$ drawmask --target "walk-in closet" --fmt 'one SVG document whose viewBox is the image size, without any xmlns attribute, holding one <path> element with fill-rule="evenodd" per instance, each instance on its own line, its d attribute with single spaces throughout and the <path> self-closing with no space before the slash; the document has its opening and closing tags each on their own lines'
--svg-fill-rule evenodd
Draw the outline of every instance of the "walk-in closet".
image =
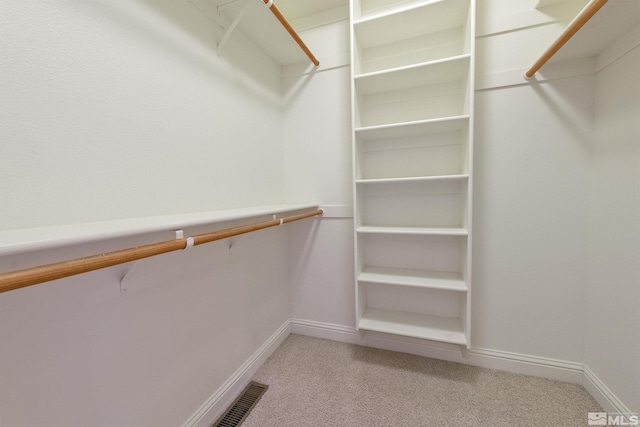
<svg viewBox="0 0 640 427">
<path fill-rule="evenodd" d="M 0 427 L 160 427 L 261 426 L 530 425 L 639 425 L 640 405 L 640 0 L 7 0 L 0 3 Z M 251 387 L 258 387 L 264 386 L 244 416 L 224 423 Z"/>
</svg>

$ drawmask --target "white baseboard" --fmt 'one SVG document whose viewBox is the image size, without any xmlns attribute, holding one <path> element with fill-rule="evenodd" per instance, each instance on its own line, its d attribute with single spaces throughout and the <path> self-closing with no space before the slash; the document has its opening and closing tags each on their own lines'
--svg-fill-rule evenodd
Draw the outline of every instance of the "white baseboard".
<svg viewBox="0 0 640 427">
<path fill-rule="evenodd" d="M 211 425 L 246 386 L 254 374 L 262 365 L 266 360 L 282 343 L 290 335 L 290 322 L 287 320 L 250 358 L 246 360 L 222 386 L 218 388 L 204 404 L 184 423 L 182 427 L 207 427 Z"/>
<path fill-rule="evenodd" d="M 459 346 L 373 332 L 363 334 L 352 328 L 331 324 L 326 324 L 298 319 L 291 319 L 291 333 L 305 335 L 337 341 L 412 354 L 471 365 L 493 369 L 581 384 L 583 375 L 583 365 L 575 363 L 514 353 L 477 348 L 463 349 Z"/>
<path fill-rule="evenodd" d="M 291 333 L 336 341 L 355 344 L 359 344 L 358 333 L 355 328 L 341 325 L 292 318 L 290 319 Z"/>
<path fill-rule="evenodd" d="M 487 368 L 540 377 L 578 384 L 582 384 L 583 380 L 583 364 L 556 359 L 509 352 L 492 350 L 479 348 L 471 348 L 469 351 L 473 365 Z"/>
<path fill-rule="evenodd" d="M 439 343 L 392 335 L 372 332 L 364 333 L 357 331 L 354 327 L 299 319 L 292 319 L 283 324 L 181 427 L 209 427 L 243 389 L 257 370 L 291 333 L 387 350 L 400 352 L 498 370 L 574 383 L 581 384 L 607 412 L 630 414 L 629 410 L 615 395 L 588 367 L 583 364 L 548 358 L 479 348 L 463 349 L 459 346 Z"/>
<path fill-rule="evenodd" d="M 607 412 L 630 414 L 629 410 L 601 380 L 584 364 L 542 357 L 479 348 L 463 349 L 459 346 L 444 344 L 385 334 L 369 332 L 363 334 L 352 327 L 297 319 L 291 319 L 291 333 L 390 350 L 498 370 L 574 383 L 582 385 Z"/>
<path fill-rule="evenodd" d="M 606 412 L 613 413 L 618 413 L 627 415 L 632 413 L 629 409 L 596 375 L 586 364 L 584 367 L 584 378 L 583 385 L 589 393 L 603 408 Z"/>
</svg>

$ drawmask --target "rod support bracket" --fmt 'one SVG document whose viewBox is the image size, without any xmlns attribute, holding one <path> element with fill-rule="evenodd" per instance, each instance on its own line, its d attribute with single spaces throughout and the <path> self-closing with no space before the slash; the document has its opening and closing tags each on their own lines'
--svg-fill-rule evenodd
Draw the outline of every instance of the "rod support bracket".
<svg viewBox="0 0 640 427">
<path fill-rule="evenodd" d="M 187 244 L 186 245 L 185 250 L 192 248 L 194 245 L 194 237 L 188 237 L 186 240 Z"/>
<path fill-rule="evenodd" d="M 138 259 L 140 260 L 133 261 L 133 264 L 129 270 L 125 274 L 120 281 L 120 293 L 123 294 L 127 293 L 128 288 L 132 277 L 135 273 L 140 267 L 142 259 Z M 176 240 L 183 239 L 184 233 L 182 229 L 174 230 Z M 157 242 L 159 233 L 156 233 L 152 239 L 151 243 Z"/>
<path fill-rule="evenodd" d="M 250 5 L 250 0 L 246 0 L 241 11 L 236 17 L 229 27 L 227 29 L 221 40 L 218 44 L 217 49 L 217 53 L 219 57 L 222 52 L 224 46 L 234 30 L 241 20 L 246 13 Z"/>
</svg>

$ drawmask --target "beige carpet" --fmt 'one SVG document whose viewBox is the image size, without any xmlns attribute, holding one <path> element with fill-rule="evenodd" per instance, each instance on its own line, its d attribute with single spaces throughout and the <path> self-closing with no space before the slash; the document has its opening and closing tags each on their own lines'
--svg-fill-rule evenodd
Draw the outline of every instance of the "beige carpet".
<svg viewBox="0 0 640 427">
<path fill-rule="evenodd" d="M 270 386 L 242 427 L 350 427 L 485 426 L 489 427 L 568 426 L 587 426 L 587 412 L 602 410 L 592 397 L 579 385 L 481 368 L 405 354 L 296 335 L 290 335 L 254 376 L 254 380 Z"/>
</svg>

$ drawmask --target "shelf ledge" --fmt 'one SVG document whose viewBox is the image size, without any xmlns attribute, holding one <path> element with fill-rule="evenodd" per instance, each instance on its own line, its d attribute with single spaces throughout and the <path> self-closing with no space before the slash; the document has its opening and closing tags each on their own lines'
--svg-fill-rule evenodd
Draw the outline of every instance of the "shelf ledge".
<svg viewBox="0 0 640 427">
<path fill-rule="evenodd" d="M 361 179 L 355 180 L 356 184 L 360 184 L 364 185 L 371 184 L 398 183 L 424 182 L 437 181 L 446 181 L 465 180 L 469 179 L 469 174 L 453 174 L 451 175 L 425 176 L 411 177 L 388 178 L 366 179 Z"/>
<path fill-rule="evenodd" d="M 468 291 L 468 287 L 459 273 L 418 270 L 367 266 L 363 270 L 358 277 L 358 281 L 368 283 L 385 284 L 395 286 L 406 286 L 462 292 Z"/>
<path fill-rule="evenodd" d="M 414 1 L 402 6 L 387 7 L 365 13 L 360 17 L 354 20 L 353 25 L 356 26 L 369 22 L 389 17 L 397 16 L 418 9 L 431 6 L 435 4 L 441 3 L 441 0 L 423 0 L 421 1 Z"/>
<path fill-rule="evenodd" d="M 418 133 L 422 128 L 431 127 L 437 128 L 442 127 L 443 131 L 459 129 L 471 118 L 467 113 L 466 115 L 450 116 L 446 117 L 422 120 L 380 125 L 358 127 L 354 128 L 357 135 L 369 133 L 373 133 L 396 132 L 403 129 L 409 131 L 415 128 Z"/>
<path fill-rule="evenodd" d="M 185 228 L 189 227 L 257 217 L 266 215 L 290 213 L 296 211 L 314 208 L 318 205 L 271 205 L 263 206 L 185 214 L 157 216 L 85 223 L 0 231 L 0 256 L 55 248 L 65 246 L 87 243 L 103 240 Z"/>
<path fill-rule="evenodd" d="M 467 346 L 467 337 L 463 331 L 460 319 L 429 315 L 394 311 L 370 308 L 366 308 L 357 328 L 359 329 L 404 336 Z"/>
<path fill-rule="evenodd" d="M 448 83 L 458 82 L 468 79 L 471 54 L 465 54 L 456 57 L 388 69 L 389 70 L 378 71 L 354 77 L 353 81 L 356 94 L 364 96 L 385 93 L 391 91 L 399 91 Z"/>
<path fill-rule="evenodd" d="M 359 226 L 356 231 L 361 234 L 370 234 L 421 235 L 461 236 L 468 236 L 468 230 L 458 227 L 405 227 L 383 226 Z"/>
<path fill-rule="evenodd" d="M 472 54 L 468 53 L 467 54 L 463 54 L 425 62 L 398 67 L 377 71 L 359 74 L 354 76 L 354 80 L 362 80 L 379 76 L 389 75 L 394 73 L 416 69 L 425 68 L 442 64 L 452 63 L 458 61 L 470 60 Z"/>
</svg>

